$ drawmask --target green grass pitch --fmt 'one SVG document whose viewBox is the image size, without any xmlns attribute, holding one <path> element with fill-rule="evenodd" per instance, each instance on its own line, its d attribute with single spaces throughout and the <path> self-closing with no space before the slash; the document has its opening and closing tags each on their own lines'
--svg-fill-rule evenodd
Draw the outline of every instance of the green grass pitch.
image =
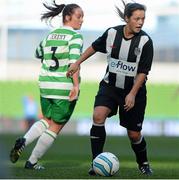
<svg viewBox="0 0 179 180">
<path fill-rule="evenodd" d="M 7 162 L 7 166 L 10 171 L 10 175 L 6 178 L 11 179 L 39 179 L 37 178 L 46 179 L 104 179 L 104 177 L 90 177 L 87 173 L 90 166 L 91 161 L 90 144 L 89 137 L 85 136 L 69 135 L 62 135 L 57 138 L 53 146 L 39 162 L 44 165 L 46 169 L 40 172 L 32 170 L 25 170 L 23 167 L 26 160 L 27 160 L 34 145 L 34 144 L 28 146 L 24 151 L 18 162 L 16 164 L 12 164 L 8 159 Z M 139 174 L 136 164 L 134 155 L 130 147 L 129 141 L 127 137 L 120 137 L 108 136 L 107 139 L 104 150 L 114 153 L 118 157 L 120 161 L 120 169 L 118 173 L 109 179 L 145 179 L 149 178 L 156 179 L 175 179 L 179 178 L 179 158 L 178 154 L 179 150 L 179 144 L 178 137 L 146 137 L 147 142 L 148 146 L 148 154 L 154 173 L 151 177 L 147 177 Z M 7 156 L 15 140 L 19 135 L 1 135 L 1 141 L 6 148 Z"/>
<path fill-rule="evenodd" d="M 23 166 L 29 156 L 34 144 L 27 147 L 19 161 L 15 164 L 11 164 L 8 159 L 7 166 L 10 171 L 10 175 L 6 178 L 15 179 L 34 179 L 38 178 L 45 179 L 96 179 L 100 178 L 102 179 L 105 177 L 89 177 L 87 173 L 90 166 L 91 161 L 90 142 L 88 136 L 67 136 L 63 135 L 58 137 L 55 143 L 40 162 L 46 167 L 45 171 L 40 172 L 24 170 Z M 148 145 L 148 154 L 150 158 L 151 164 L 155 174 L 149 178 L 156 179 L 179 179 L 179 158 L 178 154 L 179 150 L 179 144 L 178 137 L 146 137 Z M 164 117 L 175 118 L 179 118 L 179 113 L 178 109 L 179 105 L 179 94 L 174 94 L 178 86 L 177 84 L 148 84 L 148 101 L 146 113 L 147 117 L 159 118 Z M 16 118 L 22 117 L 22 95 L 33 95 L 39 104 L 39 92 L 37 82 L 15 82 L 9 81 L 7 82 L 0 82 L 0 115 Z M 143 179 L 148 177 L 141 176 L 138 171 L 134 155 L 130 147 L 129 140 L 125 137 L 108 137 L 104 150 L 111 152 L 118 156 L 120 163 L 120 171 L 110 179 Z M 83 83 L 82 81 L 81 88 L 80 98 L 78 102 L 73 116 L 78 117 L 91 116 L 93 109 L 93 103 L 98 87 L 98 83 Z M 1 135 L 0 142 L 0 151 L 3 145 L 6 149 L 6 155 L 8 155 L 13 144 L 18 135 Z M 88 97 L 88 101 L 86 101 L 86 97 Z M 3 156 L 0 153 L 0 158 Z M 1 164 L 1 158 L 0 160 L 0 166 Z"/>
</svg>

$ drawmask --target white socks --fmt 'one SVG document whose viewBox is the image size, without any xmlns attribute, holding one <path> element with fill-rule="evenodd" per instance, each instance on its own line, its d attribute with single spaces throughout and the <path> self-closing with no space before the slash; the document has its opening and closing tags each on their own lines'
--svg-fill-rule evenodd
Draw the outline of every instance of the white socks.
<svg viewBox="0 0 179 180">
<path fill-rule="evenodd" d="M 37 162 L 38 160 L 39 159 L 44 155 L 46 151 L 50 148 L 57 136 L 57 134 L 52 131 L 48 130 L 46 130 L 40 137 L 37 142 L 36 146 L 35 146 L 29 159 L 29 161 L 33 164 Z"/>
<path fill-rule="evenodd" d="M 52 131 L 48 130 L 49 125 L 46 121 L 42 119 L 33 124 L 31 128 L 29 130 L 24 136 L 25 140 L 26 138 L 25 144 L 26 146 L 32 142 L 39 137 L 39 138 L 36 145 L 33 150 L 31 155 L 29 159 L 29 161 L 33 164 L 37 162 L 39 158 L 41 158 L 49 148 L 50 148 L 57 136 L 57 134 Z"/>
<path fill-rule="evenodd" d="M 44 120 L 42 119 L 38 121 L 32 125 L 32 126 L 27 132 L 24 136 L 25 140 L 26 138 L 25 145 L 26 146 L 32 142 L 36 139 L 41 135 L 42 135 L 42 134 L 49 126 L 49 124 Z"/>
</svg>

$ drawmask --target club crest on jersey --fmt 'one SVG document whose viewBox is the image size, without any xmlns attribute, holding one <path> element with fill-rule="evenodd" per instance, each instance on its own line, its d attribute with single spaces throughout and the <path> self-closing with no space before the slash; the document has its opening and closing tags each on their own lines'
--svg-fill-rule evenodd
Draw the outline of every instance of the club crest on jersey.
<svg viewBox="0 0 179 180">
<path fill-rule="evenodd" d="M 134 53 L 137 57 L 139 55 L 141 51 L 140 48 L 136 47 L 134 51 Z"/>
</svg>

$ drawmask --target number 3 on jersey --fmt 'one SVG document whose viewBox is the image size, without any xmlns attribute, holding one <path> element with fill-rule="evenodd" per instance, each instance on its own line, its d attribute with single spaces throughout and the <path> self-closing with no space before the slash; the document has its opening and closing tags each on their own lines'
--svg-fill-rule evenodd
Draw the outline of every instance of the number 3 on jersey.
<svg viewBox="0 0 179 180">
<path fill-rule="evenodd" d="M 50 66 L 49 69 L 49 70 L 54 71 L 58 69 L 59 67 L 59 62 L 57 58 L 55 57 L 55 53 L 57 49 L 57 47 L 51 47 L 52 55 L 52 59 L 55 63 L 55 65 L 54 66 Z"/>
</svg>

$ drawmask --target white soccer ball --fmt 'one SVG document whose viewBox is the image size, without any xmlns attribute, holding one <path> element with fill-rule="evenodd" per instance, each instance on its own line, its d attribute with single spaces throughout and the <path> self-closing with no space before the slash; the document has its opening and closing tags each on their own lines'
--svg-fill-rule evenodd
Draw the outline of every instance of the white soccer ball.
<svg viewBox="0 0 179 180">
<path fill-rule="evenodd" d="M 118 172 L 119 168 L 119 161 L 117 157 L 113 154 L 109 152 L 104 152 L 100 154 L 93 160 L 93 170 L 94 170 L 96 174 L 103 176 L 111 176 Z"/>
</svg>

